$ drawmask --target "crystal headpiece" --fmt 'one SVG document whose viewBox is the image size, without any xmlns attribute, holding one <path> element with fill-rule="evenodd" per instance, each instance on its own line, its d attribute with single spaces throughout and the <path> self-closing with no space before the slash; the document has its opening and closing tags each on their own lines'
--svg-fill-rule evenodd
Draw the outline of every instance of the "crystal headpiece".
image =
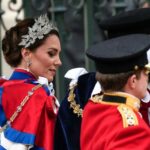
<svg viewBox="0 0 150 150">
<path fill-rule="evenodd" d="M 36 40 L 37 39 L 42 39 L 45 37 L 43 36 L 47 34 L 52 30 L 54 30 L 58 32 L 58 28 L 52 23 L 49 20 L 47 15 L 42 15 L 36 19 L 35 18 L 35 22 L 33 26 L 28 28 L 28 34 L 22 36 L 22 39 L 20 43 L 19 44 L 20 46 L 24 46 L 26 48 L 32 45 Z"/>
</svg>

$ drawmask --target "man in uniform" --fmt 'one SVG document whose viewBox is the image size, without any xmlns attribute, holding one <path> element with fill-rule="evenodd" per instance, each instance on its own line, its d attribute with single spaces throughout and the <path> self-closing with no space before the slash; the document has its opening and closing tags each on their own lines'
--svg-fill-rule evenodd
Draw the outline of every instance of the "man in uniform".
<svg viewBox="0 0 150 150">
<path fill-rule="evenodd" d="M 133 34 L 129 35 L 114 38 L 98 43 L 87 50 L 87 56 L 92 59 L 95 63 L 97 72 L 96 74 L 96 78 L 100 83 L 101 86 L 104 93 L 101 95 L 97 94 L 97 95 L 89 99 L 83 111 L 83 115 L 81 127 L 80 142 L 81 150 L 122 150 L 129 150 L 133 149 L 140 150 L 149 150 L 150 146 L 150 129 L 144 121 L 139 113 L 140 103 L 140 99 L 144 98 L 147 92 L 149 67 L 147 56 L 147 52 L 150 47 L 150 36 L 143 34 Z"/>
<path fill-rule="evenodd" d="M 139 8 L 141 9 L 137 9 L 126 12 L 123 12 L 115 16 L 113 16 L 109 18 L 102 21 L 100 25 L 103 30 L 106 31 L 108 39 L 115 37 L 120 37 L 118 36 L 125 35 L 135 33 L 140 33 L 149 34 L 150 36 L 150 8 Z M 150 91 L 150 87 L 148 87 L 148 89 L 146 97 L 142 99 L 141 104 L 140 111 L 146 123 L 150 126 Z M 148 59 L 150 59 L 150 50 L 148 53 Z"/>
</svg>

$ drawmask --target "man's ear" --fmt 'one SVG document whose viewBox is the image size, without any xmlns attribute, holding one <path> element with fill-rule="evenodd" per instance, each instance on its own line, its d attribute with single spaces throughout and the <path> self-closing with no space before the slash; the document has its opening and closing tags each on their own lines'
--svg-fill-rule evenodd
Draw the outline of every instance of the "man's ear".
<svg viewBox="0 0 150 150">
<path fill-rule="evenodd" d="M 131 75 L 133 76 L 130 76 L 127 82 L 128 86 L 132 89 L 134 89 L 136 86 L 137 78 L 135 74 Z"/>
</svg>

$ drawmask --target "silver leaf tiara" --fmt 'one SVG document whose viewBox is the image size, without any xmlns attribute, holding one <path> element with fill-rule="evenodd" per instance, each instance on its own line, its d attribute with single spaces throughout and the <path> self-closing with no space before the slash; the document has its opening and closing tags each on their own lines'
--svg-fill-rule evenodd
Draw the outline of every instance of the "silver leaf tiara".
<svg viewBox="0 0 150 150">
<path fill-rule="evenodd" d="M 52 30 L 54 30 L 58 32 L 58 30 L 56 26 L 54 26 L 54 24 L 50 22 L 47 15 L 42 15 L 36 19 L 35 18 L 35 22 L 33 26 L 28 28 L 28 34 L 22 36 L 22 40 L 21 41 L 18 45 L 20 46 L 24 46 L 26 48 L 32 45 L 36 40 L 37 39 L 42 39 L 45 37 L 43 36 L 47 34 Z"/>
</svg>

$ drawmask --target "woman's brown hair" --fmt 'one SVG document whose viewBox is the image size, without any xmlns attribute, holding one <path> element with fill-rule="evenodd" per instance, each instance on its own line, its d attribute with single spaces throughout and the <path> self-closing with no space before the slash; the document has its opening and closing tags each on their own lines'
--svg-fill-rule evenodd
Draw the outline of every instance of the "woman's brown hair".
<svg viewBox="0 0 150 150">
<path fill-rule="evenodd" d="M 21 42 L 22 38 L 23 35 L 27 35 L 29 30 L 29 27 L 32 27 L 36 20 L 28 18 L 30 19 L 25 19 L 22 21 L 21 21 L 13 27 L 6 31 L 5 35 L 2 41 L 2 49 L 6 62 L 12 67 L 16 67 L 20 64 L 22 59 L 21 50 L 25 46 L 20 46 L 19 43 Z M 42 45 L 45 40 L 49 35 L 50 34 L 54 34 L 58 36 L 59 38 L 59 34 L 58 31 L 54 30 L 51 30 L 48 34 L 44 35 L 44 38 L 42 39 L 36 39 L 35 42 L 28 47 L 27 48 L 31 51 L 35 51 L 35 49 L 41 45 Z"/>
</svg>

